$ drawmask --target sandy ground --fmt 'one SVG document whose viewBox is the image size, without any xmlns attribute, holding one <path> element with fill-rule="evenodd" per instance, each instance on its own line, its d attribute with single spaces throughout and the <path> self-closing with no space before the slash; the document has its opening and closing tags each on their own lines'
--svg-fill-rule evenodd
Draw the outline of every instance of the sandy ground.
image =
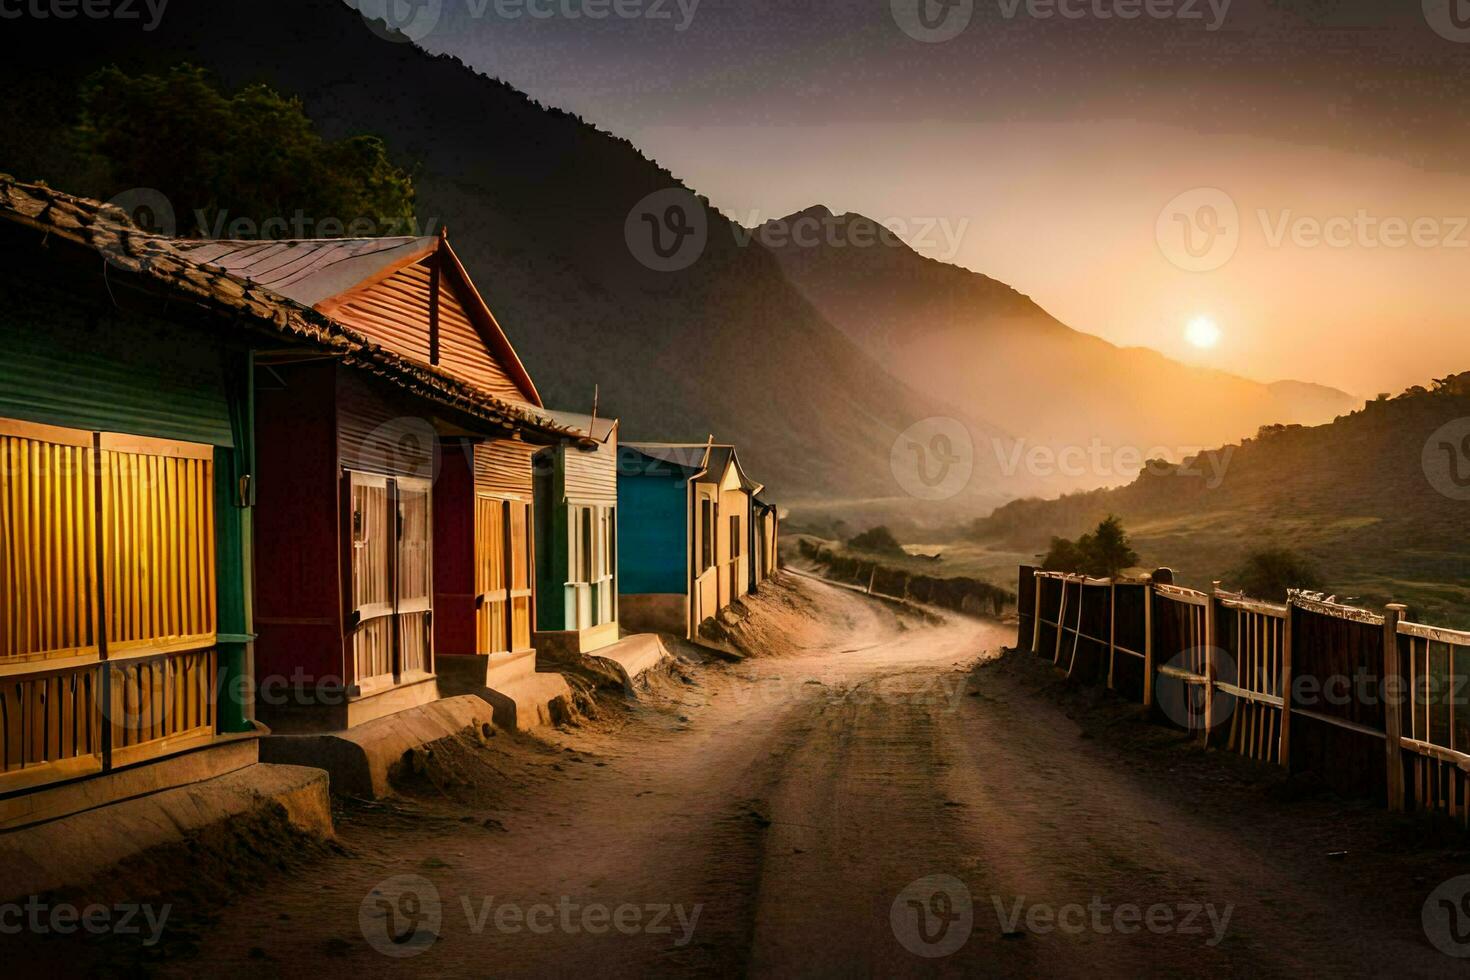
<svg viewBox="0 0 1470 980">
<path fill-rule="evenodd" d="M 339 815 L 340 850 L 275 873 L 228 905 L 175 911 L 182 933 L 125 961 L 174 976 L 622 976 L 690 974 L 1095 976 L 1192 975 L 1451 975 L 1464 969 L 1428 944 L 1418 921 L 1423 898 L 1440 880 L 1470 870 L 1462 841 L 1404 843 L 1424 825 L 1396 823 L 1369 807 L 1288 794 L 1256 770 L 1187 748 L 1178 737 L 1131 720 L 1127 709 L 1064 689 L 1034 658 L 999 657 L 1014 627 L 903 610 L 791 573 L 729 629 L 729 642 L 753 654 L 738 662 L 691 655 L 631 706 L 611 705 L 575 729 L 441 745 L 388 804 L 348 804 Z"/>
</svg>

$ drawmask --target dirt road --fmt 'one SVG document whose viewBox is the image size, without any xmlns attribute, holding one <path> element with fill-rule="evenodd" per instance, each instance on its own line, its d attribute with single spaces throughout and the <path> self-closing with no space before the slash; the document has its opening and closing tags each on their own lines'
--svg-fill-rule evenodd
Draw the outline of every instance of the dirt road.
<svg viewBox="0 0 1470 980">
<path fill-rule="evenodd" d="M 1054 702 L 1035 696 L 1015 672 L 974 667 L 1014 641 L 1014 630 L 965 618 L 926 619 L 813 580 L 789 576 L 736 632 L 765 653 L 734 664 L 711 661 L 661 685 L 634 708 L 549 737 L 552 745 L 504 735 L 458 760 L 395 804 L 350 807 L 339 824 L 347 855 L 321 860 L 244 897 L 157 966 L 178 975 L 337 977 L 412 973 L 453 976 L 639 976 L 652 974 L 1113 976 L 1346 974 L 1445 975 L 1460 967 L 1425 942 L 1410 895 L 1434 886 L 1402 881 L 1385 891 L 1370 879 L 1394 865 L 1328 858 L 1331 810 L 1311 805 L 1288 822 L 1263 799 L 1241 799 L 1234 786 L 1215 786 L 1207 764 L 1182 787 L 1167 767 L 1144 765 L 1089 737 Z M 1234 807 L 1210 805 L 1228 793 Z"/>
</svg>

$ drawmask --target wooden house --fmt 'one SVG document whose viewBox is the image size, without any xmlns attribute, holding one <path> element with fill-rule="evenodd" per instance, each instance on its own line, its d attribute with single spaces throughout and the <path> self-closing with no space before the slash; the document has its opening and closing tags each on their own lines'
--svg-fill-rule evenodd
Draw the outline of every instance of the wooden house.
<svg viewBox="0 0 1470 980">
<path fill-rule="evenodd" d="M 249 644 L 250 349 L 291 330 L 291 324 L 242 315 L 236 301 L 137 232 L 118 210 L 46 188 L 0 179 L 0 478 L 0 829 L 240 768 L 258 758 L 245 676 Z"/>
<path fill-rule="evenodd" d="M 750 538 L 750 553 L 752 557 L 750 572 L 750 591 L 755 592 L 761 584 L 773 577 L 778 566 L 778 534 L 779 520 L 776 507 L 754 496 L 752 502 L 752 518 Z"/>
<path fill-rule="evenodd" d="M 618 538 L 617 421 L 565 412 L 549 412 L 550 417 L 566 427 L 591 434 L 586 445 L 565 441 L 539 451 L 536 457 L 535 538 L 539 556 L 536 646 L 548 662 L 589 653 L 619 639 L 617 573 Z"/>
<path fill-rule="evenodd" d="M 624 624 L 630 629 L 697 635 L 699 625 L 750 589 L 750 535 L 752 499 L 762 489 L 745 475 L 733 446 L 711 444 L 644 444 L 625 445 L 619 457 L 618 479 L 620 511 L 619 533 L 623 541 L 619 565 Z"/>
<path fill-rule="evenodd" d="M 539 395 L 515 352 L 445 238 L 175 243 L 198 261 L 289 298 L 417 371 L 428 392 L 406 390 L 351 357 L 323 357 L 316 351 L 287 349 L 257 354 L 254 382 L 259 493 L 256 669 L 262 688 L 261 713 L 278 731 L 343 729 L 438 698 L 441 665 L 494 690 L 535 670 L 531 636 L 534 619 L 531 458 L 538 444 L 583 436 L 542 414 Z"/>
</svg>

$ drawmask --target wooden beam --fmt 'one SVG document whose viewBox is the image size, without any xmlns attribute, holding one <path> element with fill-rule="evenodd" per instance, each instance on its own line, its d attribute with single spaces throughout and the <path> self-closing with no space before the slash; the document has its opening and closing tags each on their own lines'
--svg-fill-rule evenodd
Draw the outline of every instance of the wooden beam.
<svg viewBox="0 0 1470 980">
<path fill-rule="evenodd" d="M 1153 615 L 1153 603 L 1154 587 L 1150 576 L 1145 576 L 1144 603 L 1144 665 L 1143 704 L 1145 708 L 1150 708 L 1153 703 L 1154 668 Z"/>
<path fill-rule="evenodd" d="M 430 270 L 429 297 L 429 352 L 431 365 L 438 365 L 440 358 L 440 336 L 439 325 L 441 269 L 444 261 L 443 251 L 445 239 L 441 237 L 439 250 L 437 251 Z"/>
<path fill-rule="evenodd" d="M 1399 624 L 1407 610 L 1403 604 L 1391 604 L 1386 607 L 1384 630 L 1384 656 L 1382 680 L 1384 695 L 1387 763 L 1387 800 L 1390 811 L 1403 812 L 1405 805 L 1405 790 L 1401 741 L 1402 735 L 1402 708 L 1404 685 L 1400 667 L 1398 646 Z"/>
<path fill-rule="evenodd" d="M 1042 594 L 1043 578 L 1039 570 L 1034 575 L 1035 596 L 1033 630 L 1033 634 L 1031 646 L 1031 652 L 1035 654 L 1039 653 L 1039 639 L 1042 620 Z"/>
<path fill-rule="evenodd" d="M 1204 724 L 1203 743 L 1208 746 L 1211 733 L 1216 723 L 1214 705 L 1214 696 L 1216 692 L 1217 667 L 1215 655 L 1215 648 L 1217 629 L 1217 594 L 1220 590 L 1221 581 L 1214 581 L 1205 605 L 1203 647 L 1205 683 L 1204 688 Z"/>
<path fill-rule="evenodd" d="M 1283 625 L 1280 671 L 1281 718 L 1278 753 L 1280 765 L 1290 773 L 1291 767 L 1291 748 L 1290 735 L 1291 731 L 1294 639 L 1292 605 L 1288 600 Z"/>
<path fill-rule="evenodd" d="M 1117 584 L 1115 579 L 1109 582 L 1109 638 L 1108 643 L 1109 653 L 1107 686 L 1109 690 L 1115 689 L 1114 680 L 1115 659 L 1117 650 L 1116 635 L 1116 592 Z"/>
</svg>

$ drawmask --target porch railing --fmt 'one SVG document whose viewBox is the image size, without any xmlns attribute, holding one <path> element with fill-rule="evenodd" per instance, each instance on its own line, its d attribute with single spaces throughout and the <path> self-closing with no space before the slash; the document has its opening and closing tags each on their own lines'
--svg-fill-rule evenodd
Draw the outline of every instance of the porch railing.
<svg viewBox="0 0 1470 980">
<path fill-rule="evenodd" d="M 0 420 L 0 794 L 103 771 L 208 742 L 215 733 L 217 684 L 213 458 L 212 447 Z"/>
</svg>

